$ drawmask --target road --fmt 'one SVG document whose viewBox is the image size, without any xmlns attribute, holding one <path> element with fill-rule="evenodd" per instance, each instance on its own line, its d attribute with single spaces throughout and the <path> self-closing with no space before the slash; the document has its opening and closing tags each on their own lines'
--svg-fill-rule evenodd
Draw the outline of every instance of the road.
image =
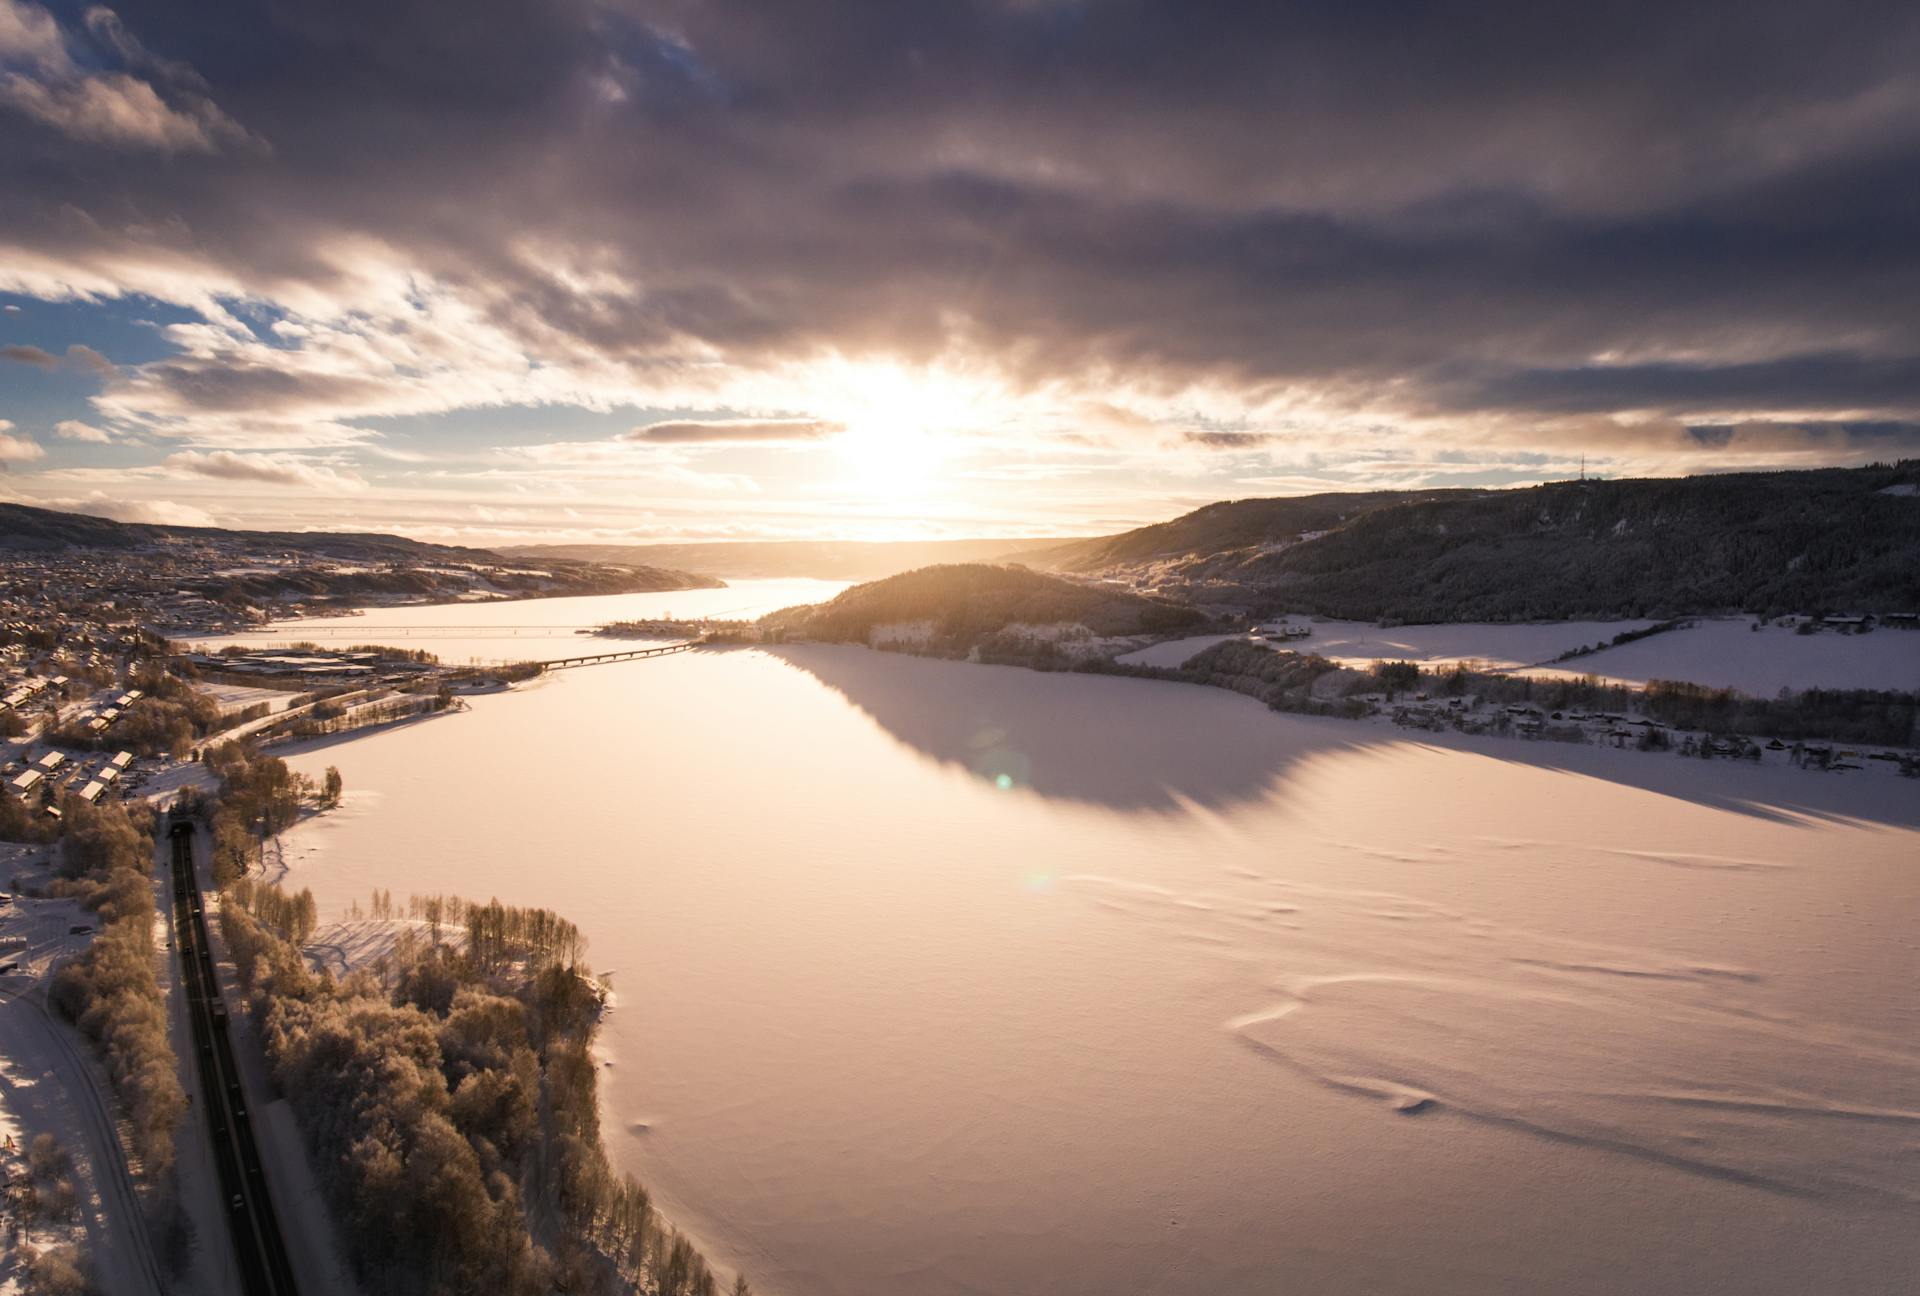
<svg viewBox="0 0 1920 1296">
<path fill-rule="evenodd" d="M 100 1277 L 113 1277 L 108 1290 L 139 1290 L 158 1296 L 166 1289 L 110 1106 L 100 1091 L 95 1072 L 66 1027 L 52 1016 L 36 991 L 17 990 L 0 983 L 1 1043 L 7 1073 L 0 1077 L 0 1098 L 23 1109 L 14 1112 L 25 1137 L 43 1130 L 54 1133 L 72 1153 L 80 1141 L 98 1200 L 99 1228 L 88 1227 L 89 1248 Z M 34 1084 L 32 1074 L 17 1076 L 15 1072 L 42 1073 L 54 1082 Z"/>
<path fill-rule="evenodd" d="M 228 1013 L 215 976 L 200 890 L 193 868 L 193 832 L 191 823 L 182 819 L 172 825 L 173 919 L 196 1057 L 202 1101 L 243 1289 L 250 1296 L 296 1296 L 292 1269 L 271 1198 L 228 1033 Z"/>
</svg>

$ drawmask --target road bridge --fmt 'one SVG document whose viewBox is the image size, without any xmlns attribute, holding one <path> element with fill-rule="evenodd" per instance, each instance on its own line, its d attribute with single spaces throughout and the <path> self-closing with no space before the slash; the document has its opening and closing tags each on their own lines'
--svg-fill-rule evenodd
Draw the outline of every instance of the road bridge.
<svg viewBox="0 0 1920 1296">
<path fill-rule="evenodd" d="M 671 644 L 571 657 L 537 663 L 545 670 L 563 669 L 612 662 L 650 658 L 689 651 L 698 646 L 698 641 L 687 641 Z"/>
</svg>

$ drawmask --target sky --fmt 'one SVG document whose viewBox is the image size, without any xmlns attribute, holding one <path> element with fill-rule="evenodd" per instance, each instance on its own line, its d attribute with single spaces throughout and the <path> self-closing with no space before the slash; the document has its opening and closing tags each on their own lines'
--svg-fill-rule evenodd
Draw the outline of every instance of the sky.
<svg viewBox="0 0 1920 1296">
<path fill-rule="evenodd" d="M 1322 4 L 1043 0 L 912 2 L 209 0 L 99 5 L 0 1 L 0 498 L 135 520 L 256 527 L 377 529 L 464 543 L 1067 535 L 1115 531 L 1224 498 L 1407 486 L 1509 486 L 1588 473 L 1612 477 L 1884 461 L 1920 454 L 1920 7 L 1907 3 Z"/>
</svg>

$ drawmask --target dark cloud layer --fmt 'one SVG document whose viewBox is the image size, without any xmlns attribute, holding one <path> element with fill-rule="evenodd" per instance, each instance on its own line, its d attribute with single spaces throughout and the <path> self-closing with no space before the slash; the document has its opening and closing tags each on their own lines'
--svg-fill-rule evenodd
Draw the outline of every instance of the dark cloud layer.
<svg viewBox="0 0 1920 1296">
<path fill-rule="evenodd" d="M 71 31 L 102 65 L 150 78 L 178 114 L 207 126 L 205 148 L 128 150 L 17 114 L 0 133 L 0 225 L 7 243 L 49 265 L 218 265 L 234 288 L 278 300 L 355 291 L 341 248 L 385 248 L 515 338 L 534 361 L 670 375 L 712 358 L 747 366 L 837 352 L 984 356 L 1017 382 L 1114 376 L 1151 388 L 1209 380 L 1257 393 L 1296 383 L 1417 412 L 1512 419 L 1651 413 L 1709 426 L 1771 409 L 1805 420 L 1920 419 L 1920 9 L 1908 4 L 1282 4 L 1061 0 L 913 4 L 808 0 L 753 7 L 684 1 L 473 3 L 135 2 Z M 221 411 L 263 402 L 352 402 L 359 378 L 287 372 L 257 357 L 162 366 L 141 380 L 179 406 Z"/>
</svg>

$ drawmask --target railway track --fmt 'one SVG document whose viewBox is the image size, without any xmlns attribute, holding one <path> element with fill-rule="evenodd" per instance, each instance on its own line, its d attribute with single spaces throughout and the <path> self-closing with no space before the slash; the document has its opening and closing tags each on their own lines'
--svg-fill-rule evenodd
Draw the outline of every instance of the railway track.
<svg viewBox="0 0 1920 1296">
<path fill-rule="evenodd" d="M 230 1039 L 228 1013 L 215 976 L 201 894 L 193 867 L 194 828 L 189 820 L 175 819 L 170 826 L 173 878 L 173 921 L 186 994 L 200 1086 L 224 1206 L 244 1292 L 249 1296 L 293 1296 L 297 1292 L 288 1255 L 272 1203 Z"/>
</svg>

